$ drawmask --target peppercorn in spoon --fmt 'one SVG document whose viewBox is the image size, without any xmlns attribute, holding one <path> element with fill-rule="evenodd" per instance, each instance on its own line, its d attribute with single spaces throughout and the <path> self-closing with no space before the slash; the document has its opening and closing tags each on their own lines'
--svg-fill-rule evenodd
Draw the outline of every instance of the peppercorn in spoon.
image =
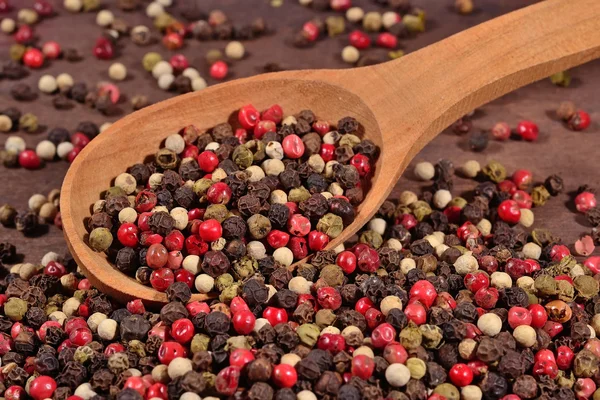
<svg viewBox="0 0 600 400">
<path fill-rule="evenodd" d="M 389 194 L 400 176 L 413 157 L 442 130 L 469 111 L 520 87 L 558 72 L 600 57 L 600 2 L 596 0 L 547 0 L 482 24 L 397 60 L 374 66 L 343 70 L 314 70 L 282 72 L 237 80 L 171 99 L 143 109 L 120 120 L 90 143 L 74 161 L 66 176 L 62 187 L 61 206 L 64 233 L 73 256 L 94 286 L 121 301 L 140 298 L 149 305 L 159 305 L 167 301 L 166 295 L 141 284 L 114 268 L 103 253 L 96 253 L 84 242 L 87 235 L 84 222 L 89 215 L 89 207 L 104 188 L 109 187 L 112 179 L 135 162 L 142 162 L 147 154 L 153 154 L 164 139 L 184 126 L 193 124 L 202 131 L 228 119 L 230 112 L 250 103 L 263 110 L 274 103 L 279 103 L 286 112 L 295 113 L 307 108 L 315 110 L 321 118 L 331 121 L 350 115 L 360 121 L 364 129 L 363 135 L 381 148 L 381 154 L 376 163 L 370 189 L 358 209 L 355 221 L 327 246 L 331 249 L 348 239 L 372 217 Z M 191 300 L 203 300 L 208 296 L 195 294 Z"/>
</svg>

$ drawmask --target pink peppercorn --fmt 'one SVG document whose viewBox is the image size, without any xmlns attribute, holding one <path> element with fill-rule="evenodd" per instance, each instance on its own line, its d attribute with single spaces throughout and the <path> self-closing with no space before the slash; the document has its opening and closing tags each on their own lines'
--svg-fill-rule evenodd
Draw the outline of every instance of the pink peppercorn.
<svg viewBox="0 0 600 400">
<path fill-rule="evenodd" d="M 404 312 L 408 320 L 413 322 L 417 325 L 421 325 L 426 323 L 427 316 L 427 312 L 424 306 L 418 302 L 414 302 L 409 304 L 405 307 Z"/>
<path fill-rule="evenodd" d="M 559 369 L 566 370 L 570 369 L 574 359 L 575 355 L 573 351 L 570 347 L 564 345 L 560 346 L 556 349 L 556 363 Z"/>
<path fill-rule="evenodd" d="M 45 57 L 49 59 L 56 59 L 60 56 L 61 52 L 61 48 L 59 44 L 57 42 L 53 41 L 49 41 L 45 43 L 44 43 L 42 47 L 42 51 Z"/>
<path fill-rule="evenodd" d="M 436 290 L 432 283 L 426 280 L 419 280 L 412 286 L 409 293 L 410 299 L 414 301 L 418 301 L 428 308 L 431 307 L 437 296 Z"/>
<path fill-rule="evenodd" d="M 228 366 L 220 371 L 217 375 L 215 382 L 215 388 L 219 394 L 224 395 L 230 396 L 234 394 L 238 388 L 241 371 L 239 367 L 233 366 Z"/>
<path fill-rule="evenodd" d="M 519 326 L 524 325 L 530 326 L 532 322 L 532 317 L 531 312 L 527 309 L 523 307 L 514 306 L 509 309 L 508 314 L 508 323 L 512 329 L 514 329 Z"/>
<path fill-rule="evenodd" d="M 320 136 L 323 136 L 330 131 L 330 126 L 329 122 L 322 120 L 318 120 L 313 123 L 312 127 L 315 132 L 319 133 Z"/>
<path fill-rule="evenodd" d="M 247 335 L 251 333 L 254 328 L 256 319 L 254 315 L 251 311 L 247 310 L 243 310 L 237 312 L 233 314 L 232 322 L 234 329 L 237 333 L 243 335 Z"/>
<path fill-rule="evenodd" d="M 175 50 L 179 49 L 183 47 L 183 38 L 179 33 L 175 32 L 170 32 L 165 35 L 162 40 L 162 44 L 168 49 L 171 50 Z"/>
<path fill-rule="evenodd" d="M 304 24 L 302 28 L 302 35 L 308 40 L 312 42 L 316 41 L 319 35 L 319 29 L 315 23 L 311 21 L 309 21 Z"/>
<path fill-rule="evenodd" d="M 533 370 L 533 375 L 538 376 L 546 375 L 553 379 L 558 375 L 558 368 L 555 362 L 548 361 L 538 361 L 534 363 Z"/>
<path fill-rule="evenodd" d="M 46 266 L 44 269 L 44 274 L 52 276 L 57 277 L 59 278 L 67 273 L 66 269 L 64 265 L 56 261 L 50 261 Z"/>
<path fill-rule="evenodd" d="M 277 104 L 270 106 L 267 110 L 266 110 L 262 112 L 261 119 L 267 121 L 271 121 L 277 124 L 281 122 L 283 118 L 283 111 L 281 106 Z"/>
<path fill-rule="evenodd" d="M 518 190 L 513 194 L 512 198 L 517 204 L 521 209 L 531 209 L 533 204 L 533 202 L 531 196 L 526 192 L 522 190 Z"/>
<path fill-rule="evenodd" d="M 351 372 L 353 376 L 356 376 L 364 380 L 366 380 L 372 376 L 375 366 L 373 359 L 368 356 L 364 355 L 358 355 L 352 358 Z"/>
<path fill-rule="evenodd" d="M 329 242 L 329 236 L 325 233 L 314 230 L 309 233 L 308 238 L 308 242 L 309 248 L 313 251 L 321 251 L 326 247 Z"/>
<path fill-rule="evenodd" d="M 322 144 L 319 153 L 322 159 L 326 162 L 328 162 L 334 160 L 335 156 L 335 146 L 332 144 Z"/>
<path fill-rule="evenodd" d="M 377 38 L 376 42 L 378 46 L 390 49 L 394 49 L 397 47 L 398 41 L 397 37 L 391 33 L 385 32 L 384 33 L 380 33 Z"/>
<path fill-rule="evenodd" d="M 506 263 L 505 268 L 505 272 L 509 274 L 511 278 L 516 280 L 526 274 L 529 268 L 529 264 L 523 260 L 516 258 L 510 258 Z"/>
<path fill-rule="evenodd" d="M 600 273 L 600 256 L 591 256 L 593 257 L 589 257 L 584 261 L 583 265 L 587 267 L 594 274 Z"/>
<path fill-rule="evenodd" d="M 363 297 L 356 302 L 355 307 L 355 311 L 359 312 L 360 314 L 365 315 L 368 310 L 374 307 L 374 303 L 367 297 Z"/>
<path fill-rule="evenodd" d="M 507 123 L 503 122 L 498 122 L 493 126 L 492 131 L 492 135 L 496 140 L 505 141 L 503 140 L 508 140 L 511 134 L 511 130 L 509 125 Z"/>
<path fill-rule="evenodd" d="M 318 289 L 317 294 L 317 300 L 321 307 L 327 309 L 336 310 L 340 307 L 342 303 L 342 299 L 340 293 L 335 289 L 331 287 L 323 287 Z"/>
<path fill-rule="evenodd" d="M 229 361 L 230 365 L 242 368 L 249 363 L 255 359 L 254 354 L 249 349 L 239 348 L 232 351 L 229 357 Z"/>
<path fill-rule="evenodd" d="M 266 308 L 263 312 L 263 318 L 267 319 L 273 327 L 280 323 L 286 323 L 288 320 L 287 312 L 283 308 L 279 308 L 270 306 Z"/>
<path fill-rule="evenodd" d="M 34 150 L 25 150 L 20 153 L 18 157 L 19 165 L 24 168 L 29 169 L 38 169 L 41 165 L 41 160 Z"/>
<path fill-rule="evenodd" d="M 214 63 L 213 63 L 210 68 L 209 73 L 211 77 L 217 80 L 221 80 L 223 79 L 227 76 L 228 72 L 228 65 L 223 61 L 218 61 Z"/>
<path fill-rule="evenodd" d="M 581 131 L 587 129 L 591 123 L 591 119 L 589 114 L 583 110 L 579 110 L 569 118 L 568 123 L 569 128 L 575 131 Z"/>
<path fill-rule="evenodd" d="M 190 64 L 189 63 L 188 59 L 182 54 L 175 54 L 170 58 L 169 62 L 174 71 L 179 72 L 181 72 L 188 68 Z"/>
<path fill-rule="evenodd" d="M 204 151 L 198 155 L 197 161 L 199 166 L 202 171 L 209 173 L 213 172 L 217 167 L 219 163 L 218 157 L 214 152 L 210 151 Z"/>
<path fill-rule="evenodd" d="M 284 388 L 291 388 L 296 384 L 297 380 L 297 374 L 296 369 L 292 366 L 288 364 L 280 364 L 273 367 L 272 378 L 276 386 Z"/>
<path fill-rule="evenodd" d="M 396 331 L 392 325 L 388 323 L 382 323 L 373 330 L 371 334 L 371 339 L 372 345 L 376 348 L 384 348 L 395 340 L 396 336 Z"/>
<path fill-rule="evenodd" d="M 473 373 L 471 369 L 466 364 L 460 363 L 452 366 L 449 372 L 449 377 L 453 384 L 459 387 L 463 387 L 469 385 L 473 380 Z"/>
<path fill-rule="evenodd" d="M 498 207 L 498 216 L 504 221 L 511 224 L 515 224 L 519 222 L 521 216 L 521 212 L 519 207 L 516 201 L 512 200 L 504 200 Z"/>
<path fill-rule="evenodd" d="M 531 326 L 534 328 L 542 328 L 546 323 L 548 319 L 547 313 L 545 309 L 542 305 L 538 304 L 532 304 L 527 307 L 532 316 Z"/>
<path fill-rule="evenodd" d="M 275 122 L 268 120 L 262 120 L 257 123 L 257 124 L 254 129 L 254 135 L 255 139 L 260 139 L 268 132 L 276 132 L 277 128 Z"/>
<path fill-rule="evenodd" d="M 285 154 L 288 158 L 295 159 L 301 158 L 305 150 L 305 146 L 302 140 L 297 134 L 292 134 L 285 137 L 282 142 L 282 146 Z"/>
<path fill-rule="evenodd" d="M 563 245 L 555 245 L 551 247 L 550 256 L 551 260 L 557 262 L 561 260 L 565 257 L 571 255 L 570 251 L 567 246 Z"/>
<path fill-rule="evenodd" d="M 39 15 L 43 17 L 48 17 L 50 16 L 54 13 L 54 9 L 52 5 L 46 0 L 36 0 L 33 6 L 33 8 Z"/>
<path fill-rule="evenodd" d="M 33 30 L 29 25 L 22 24 L 18 29 L 14 35 L 15 41 L 20 44 L 27 44 L 32 41 L 33 41 L 34 37 Z"/>
<path fill-rule="evenodd" d="M 44 57 L 43 53 L 39 50 L 34 48 L 30 48 L 25 51 L 22 59 L 24 64 L 29 67 L 36 69 L 41 67 L 44 63 Z"/>
<path fill-rule="evenodd" d="M 505 180 L 498 183 L 498 189 L 502 192 L 508 193 L 512 195 L 516 192 L 517 188 L 516 184 L 513 181 L 509 180 Z"/>
<path fill-rule="evenodd" d="M 156 290 L 160 292 L 164 292 L 170 285 L 174 283 L 174 275 L 171 269 L 165 268 L 159 268 L 161 269 L 154 270 L 151 275 L 150 280 L 151 286 Z"/>
<path fill-rule="evenodd" d="M 482 288 L 489 287 L 490 282 L 488 276 L 485 272 L 481 271 L 477 271 L 473 273 L 466 273 L 464 280 L 465 287 L 473 293 L 475 293 Z"/>
<path fill-rule="evenodd" d="M 352 157 L 350 161 L 350 165 L 354 166 L 357 170 L 360 176 L 363 177 L 367 176 L 371 171 L 370 159 L 366 156 L 361 154 L 357 154 Z"/>
<path fill-rule="evenodd" d="M 595 194 L 587 191 L 584 191 L 577 195 L 575 199 L 575 203 L 577 211 L 581 213 L 585 213 L 597 205 Z"/>
<path fill-rule="evenodd" d="M 175 270 L 179 269 L 181 267 L 183 260 L 183 256 L 181 252 L 182 251 L 170 251 L 168 254 L 166 267 Z M 180 279 L 183 279 L 180 281 L 186 281 L 187 277 L 184 275 L 179 275 Z M 177 276 L 177 272 L 175 280 L 178 281 Z M 187 272 L 189 271 L 183 270 L 181 270 Z"/>
<path fill-rule="evenodd" d="M 531 184 L 533 179 L 533 175 L 531 171 L 523 169 L 519 169 L 514 172 L 512 176 L 512 180 L 516 185 L 518 189 L 524 190 L 528 188 Z"/>
<path fill-rule="evenodd" d="M 385 318 L 385 317 L 382 312 L 378 310 L 375 308 L 370 308 L 364 313 L 368 328 L 372 330 L 376 328 L 378 325 L 382 323 Z"/>
<path fill-rule="evenodd" d="M 290 235 L 282 231 L 276 230 L 271 230 L 267 236 L 267 241 L 272 248 L 275 249 L 285 247 L 288 243 L 290 239 Z"/>
<path fill-rule="evenodd" d="M 355 254 L 349 251 L 343 251 L 339 253 L 336 259 L 336 263 L 344 272 L 344 273 L 348 274 L 352 273 L 356 269 L 357 263 L 357 258 Z"/>
<path fill-rule="evenodd" d="M 246 129 L 253 129 L 256 125 L 260 119 L 260 114 L 253 105 L 247 105 L 240 108 L 238 112 L 238 120 L 242 126 Z"/>
<path fill-rule="evenodd" d="M 308 249 L 307 240 L 303 237 L 299 237 L 295 236 L 290 239 L 289 247 L 293 254 L 295 260 L 299 260 L 305 258 L 308 254 Z"/>
<path fill-rule="evenodd" d="M 496 304 L 498 300 L 499 296 L 498 289 L 491 287 L 486 288 L 482 288 L 476 292 L 474 297 L 476 304 L 485 309 L 492 309 Z"/>
<path fill-rule="evenodd" d="M 355 30 L 349 34 L 349 41 L 351 45 L 360 50 L 365 49 L 369 47 L 371 43 L 371 39 L 369 37 L 366 33 L 359 30 Z"/>
<path fill-rule="evenodd" d="M 408 358 L 408 354 L 405 348 L 401 344 L 397 343 L 391 343 L 386 345 L 383 352 L 383 356 L 386 361 L 391 364 L 395 363 L 399 363 L 404 364 Z"/>
<path fill-rule="evenodd" d="M 300 214 L 295 214 L 290 217 L 288 224 L 288 230 L 292 235 L 301 237 L 306 236 L 310 232 L 311 226 L 310 220 L 306 217 Z"/>
<path fill-rule="evenodd" d="M 126 306 L 127 310 L 131 313 L 133 314 L 137 314 L 141 315 L 145 313 L 146 312 L 145 307 L 143 303 L 140 299 L 135 299 L 130 301 L 129 301 Z"/>
<path fill-rule="evenodd" d="M 357 261 L 358 269 L 364 272 L 368 272 L 370 273 L 374 272 L 379 268 L 380 264 L 380 260 L 379 255 L 376 250 L 371 248 L 368 248 L 363 251 L 357 256 Z"/>
<path fill-rule="evenodd" d="M 96 43 L 93 49 L 93 52 L 96 58 L 103 60 L 108 60 L 113 58 L 114 54 L 114 47 L 112 43 L 107 39 L 103 37 L 97 39 Z"/>
<path fill-rule="evenodd" d="M 538 139 L 539 133 L 539 129 L 537 125 L 531 121 L 525 120 L 519 122 L 516 129 L 517 134 L 521 136 L 521 138 L 527 141 L 534 141 Z"/>
<path fill-rule="evenodd" d="M 575 393 L 578 400 L 584 400 L 589 399 L 593 396 L 596 389 L 596 383 L 590 378 L 580 378 L 575 382 L 574 389 Z"/>
<path fill-rule="evenodd" d="M 336 354 L 340 352 L 345 350 L 346 346 L 345 338 L 340 334 L 336 334 L 326 333 L 325 334 L 321 334 L 317 343 L 317 346 L 319 349 L 328 351 L 333 354 Z"/>
</svg>

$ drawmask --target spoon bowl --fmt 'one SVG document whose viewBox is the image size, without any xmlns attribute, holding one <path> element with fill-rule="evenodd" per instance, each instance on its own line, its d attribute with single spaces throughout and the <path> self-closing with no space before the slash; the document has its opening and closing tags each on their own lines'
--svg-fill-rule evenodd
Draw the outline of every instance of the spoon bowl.
<svg viewBox="0 0 600 400">
<path fill-rule="evenodd" d="M 149 306 L 160 306 L 167 301 L 166 295 L 141 284 L 114 268 L 103 254 L 92 251 L 86 244 L 87 234 L 84 221 L 90 216 L 90 207 L 118 174 L 157 151 L 165 137 L 192 123 L 203 132 L 226 120 L 234 121 L 230 112 L 250 103 L 260 110 L 278 103 L 288 115 L 310 108 L 321 118 L 334 123 L 344 116 L 354 116 L 362 125 L 362 137 L 372 140 L 381 150 L 366 197 L 357 210 L 355 221 L 327 246 L 332 249 L 356 233 L 377 211 L 410 161 L 427 143 L 454 121 L 475 108 L 529 83 L 600 57 L 600 2 L 596 0 L 547 0 L 482 24 L 397 60 L 374 66 L 343 70 L 317 70 L 293 71 L 262 75 L 217 85 L 202 91 L 176 97 L 138 111 L 115 123 L 91 142 L 75 159 L 64 180 L 61 193 L 61 212 L 65 237 L 73 257 L 94 286 L 122 302 L 137 298 L 141 299 Z M 207 295 L 194 294 L 191 300 L 205 300 Z"/>
</svg>

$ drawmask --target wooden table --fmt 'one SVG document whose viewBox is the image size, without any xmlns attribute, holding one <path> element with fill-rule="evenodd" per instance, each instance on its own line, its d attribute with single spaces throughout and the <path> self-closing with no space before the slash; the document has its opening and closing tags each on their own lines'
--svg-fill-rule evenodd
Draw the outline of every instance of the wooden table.
<svg viewBox="0 0 600 400">
<path fill-rule="evenodd" d="M 594 121 L 600 119 L 599 73 L 600 62 L 593 62 L 572 71 L 573 83 L 569 88 L 559 88 L 544 80 L 503 97 L 479 110 L 474 121 L 474 129 L 490 129 L 495 122 L 506 121 L 513 127 L 520 119 L 531 119 L 539 124 L 541 133 L 538 143 L 492 142 L 482 154 L 468 151 L 467 137 L 456 135 L 450 131 L 444 132 L 424 149 L 415 161 L 436 161 L 445 157 L 458 165 L 473 158 L 483 164 L 490 160 L 501 161 L 511 173 L 518 168 L 530 168 L 538 182 L 554 172 L 565 178 L 566 192 L 535 211 L 537 227 L 549 228 L 569 244 L 591 229 L 581 215 L 574 213 L 568 193 L 584 183 L 598 187 L 600 182 L 598 167 L 599 126 L 596 122 L 584 133 L 570 131 L 553 117 L 553 111 L 562 100 L 571 100 L 590 113 Z M 323 39 L 310 49 L 296 49 L 289 44 L 294 32 L 312 17 L 329 15 L 300 6 L 296 0 L 285 0 L 281 8 L 272 8 L 267 0 L 193 0 L 205 10 L 220 8 L 235 22 L 249 22 L 256 17 L 263 16 L 274 31 L 272 35 L 244 43 L 248 53 L 245 59 L 232 65 L 230 78 L 236 78 L 260 73 L 267 62 L 275 62 L 286 68 L 346 68 L 340 57 L 341 50 L 347 43 L 347 35 Z M 86 57 L 82 62 L 72 64 L 60 59 L 33 73 L 24 80 L 35 88 L 40 75 L 67 72 L 77 81 L 85 81 L 90 87 L 100 80 L 108 80 L 107 71 L 112 62 L 96 60 L 90 52 L 102 29 L 95 24 L 95 13 L 70 14 L 62 8 L 62 1 L 53 0 L 59 15 L 34 27 L 42 40 L 56 40 L 64 47 L 75 47 Z M 416 0 L 415 4 L 426 10 L 429 19 L 427 32 L 413 39 L 401 40 L 402 49 L 410 52 L 489 19 L 531 3 L 531 0 L 477 0 L 479 9 L 470 16 L 457 15 L 451 8 L 452 0 Z M 86 120 L 101 124 L 119 117 L 106 118 L 97 111 L 78 104 L 71 111 L 56 111 L 51 104 L 52 96 L 40 94 L 34 102 L 16 103 L 8 93 L 14 82 L 0 80 L 0 110 L 12 106 L 37 115 L 46 129 L 35 134 L 19 133 L 31 148 L 45 138 L 49 128 L 61 126 L 73 131 L 79 122 Z M 69 163 L 57 160 L 36 171 L 0 168 L 2 183 L 0 190 L 0 204 L 9 203 L 20 209 L 26 208 L 28 198 L 35 193 L 47 194 L 52 188 L 59 188 Z M 129 71 L 129 78 L 118 86 L 129 98 L 140 93 L 146 95 L 153 101 L 159 101 L 173 95 L 159 89 L 154 79 L 141 68 L 141 57 L 148 51 L 157 51 L 167 58 L 170 53 L 160 44 L 139 48 L 124 38 L 125 45 L 116 61 L 124 63 Z M 27 262 L 37 263 L 47 251 L 67 252 L 61 230 L 51 225 L 48 233 L 35 238 L 27 238 L 14 230 L 0 227 L 0 241 L 11 241 Z M 226 41 L 201 42 L 187 39 L 183 52 L 204 77 L 208 77 L 208 67 L 203 58 L 207 50 L 215 48 L 224 49 Z M 114 7 L 114 1 L 104 1 L 117 17 L 122 17 L 132 25 L 152 23 L 142 10 L 132 13 L 124 13 Z M 410 167 L 394 189 L 394 195 L 405 189 L 418 190 L 427 184 L 414 181 Z M 457 178 L 453 195 L 466 195 L 475 186 L 475 182 Z M 0 38 L 0 53 L 5 59 L 13 39 L 2 34 Z M 353 0 L 366 10 L 380 9 L 373 1 Z M 387 51 L 372 48 L 369 53 L 384 58 Z M 20 0 L 12 2 L 30 6 L 34 0 Z M 0 133 L 0 144 L 4 143 L 8 135 Z M 124 105 L 124 113 L 131 111 L 131 106 Z M 216 83 L 208 78 L 209 85 Z"/>
</svg>

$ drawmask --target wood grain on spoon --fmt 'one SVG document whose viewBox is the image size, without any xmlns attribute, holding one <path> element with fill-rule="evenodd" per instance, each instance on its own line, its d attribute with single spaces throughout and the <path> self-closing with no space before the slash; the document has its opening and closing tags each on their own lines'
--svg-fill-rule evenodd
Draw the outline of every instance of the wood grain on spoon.
<svg viewBox="0 0 600 400">
<path fill-rule="evenodd" d="M 103 254 L 93 252 L 85 242 L 88 235 L 83 221 L 90 216 L 90 207 L 118 174 L 156 151 L 166 136 L 191 123 L 204 130 L 232 117 L 232 111 L 250 103 L 263 110 L 274 103 L 280 104 L 286 113 L 295 113 L 307 108 L 314 110 L 321 118 L 334 121 L 348 115 L 356 117 L 364 127 L 364 135 L 381 147 L 382 151 L 376 164 L 371 189 L 358 209 L 357 218 L 327 247 L 332 248 L 343 242 L 361 228 L 379 208 L 410 161 L 427 143 L 454 121 L 473 109 L 520 87 L 558 72 L 600 57 L 600 2 L 596 0 L 547 0 L 480 25 L 397 60 L 374 66 L 344 70 L 318 70 L 292 71 L 246 78 L 211 87 L 203 91 L 180 96 L 154 105 L 123 118 L 91 142 L 78 156 L 67 173 L 62 187 L 61 206 L 64 234 L 72 254 L 93 285 L 122 302 L 138 297 L 150 305 L 159 306 L 167 301 L 166 295 L 141 284 L 112 267 Z M 203 300 L 207 296 L 196 294 L 191 300 Z"/>
</svg>

